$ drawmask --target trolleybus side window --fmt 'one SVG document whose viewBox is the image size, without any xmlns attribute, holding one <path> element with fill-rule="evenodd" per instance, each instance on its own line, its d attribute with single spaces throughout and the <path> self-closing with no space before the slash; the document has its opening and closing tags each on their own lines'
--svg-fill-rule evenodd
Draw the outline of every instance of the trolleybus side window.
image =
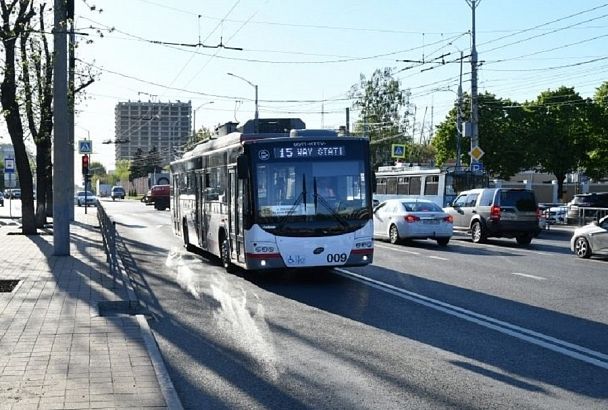
<svg viewBox="0 0 608 410">
<path fill-rule="evenodd" d="M 377 178 L 377 193 L 380 194 L 386 194 L 386 178 Z"/>
<path fill-rule="evenodd" d="M 439 176 L 435 175 L 436 176 L 426 176 L 425 180 L 424 193 L 426 195 L 438 195 Z"/>
<path fill-rule="evenodd" d="M 410 178 L 410 195 L 420 195 L 421 193 L 421 177 L 419 176 L 415 176 Z"/>
<path fill-rule="evenodd" d="M 397 177 L 389 177 L 388 176 L 387 181 L 386 193 L 390 194 L 394 194 L 397 193 Z"/>
<path fill-rule="evenodd" d="M 399 177 L 398 179 L 397 194 L 406 195 L 410 194 L 409 193 L 409 177 Z"/>
</svg>

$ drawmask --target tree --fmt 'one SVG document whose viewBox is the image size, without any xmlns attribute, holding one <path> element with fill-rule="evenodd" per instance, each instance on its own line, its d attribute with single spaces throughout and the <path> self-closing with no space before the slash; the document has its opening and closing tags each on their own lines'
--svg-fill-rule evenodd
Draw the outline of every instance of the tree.
<svg viewBox="0 0 608 410">
<path fill-rule="evenodd" d="M 350 97 L 355 99 L 354 108 L 360 108 L 359 117 L 355 125 L 355 133 L 360 133 L 370 137 L 372 163 L 375 168 L 380 165 L 390 163 L 391 144 L 399 143 L 406 144 L 412 139 L 406 134 L 408 113 L 403 112 L 408 100 L 409 93 L 401 89 L 400 80 L 394 79 L 390 68 L 384 68 L 383 70 L 377 69 L 369 80 L 361 73 L 359 84 L 352 85 L 350 92 Z"/>
<path fill-rule="evenodd" d="M 422 144 L 412 143 L 408 148 L 408 155 L 409 161 L 416 163 L 423 164 L 431 164 L 435 162 L 435 158 L 436 154 L 435 149 L 431 144 Z"/>
<path fill-rule="evenodd" d="M 597 88 L 593 100 L 593 105 L 591 109 L 592 143 L 593 147 L 588 154 L 588 158 L 583 161 L 583 165 L 586 175 L 597 180 L 608 176 L 608 80 Z"/>
<path fill-rule="evenodd" d="M 188 151 L 198 144 L 202 142 L 206 141 L 212 138 L 212 131 L 205 127 L 201 127 L 194 135 L 190 137 L 184 147 L 184 151 Z"/>
<path fill-rule="evenodd" d="M 42 3 L 38 8 L 39 27 L 30 26 L 20 38 L 20 45 L 22 73 L 21 78 L 23 85 L 25 115 L 29 131 L 36 146 L 36 175 L 37 181 L 36 206 L 36 227 L 41 228 L 46 224 L 47 206 L 52 207 L 52 175 L 51 152 L 51 134 L 53 129 L 52 94 L 52 86 L 53 68 L 52 57 L 45 32 L 45 12 L 46 4 Z M 34 31 L 39 33 L 34 39 L 31 35 Z"/>
<path fill-rule="evenodd" d="M 116 168 L 114 172 L 114 174 L 117 178 L 118 181 L 124 181 L 133 180 L 130 176 L 130 162 L 127 160 L 118 160 L 116 164 Z"/>
<path fill-rule="evenodd" d="M 143 175 L 140 176 L 146 176 L 151 173 L 157 173 L 163 171 L 161 166 L 162 160 L 156 146 L 153 146 L 145 157 L 144 162 L 142 166 L 142 171 Z"/>
<path fill-rule="evenodd" d="M 0 29 L 0 39 L 4 47 L 4 76 L 0 85 L 0 99 L 4 115 L 15 153 L 16 166 L 20 181 L 22 197 L 22 233 L 27 234 L 36 234 L 36 227 L 34 213 L 32 173 L 29 163 L 24 137 L 24 131 L 17 92 L 16 71 L 16 42 L 22 36 L 34 14 L 31 0 L 0 0 L 0 10 L 2 21 Z"/>
<path fill-rule="evenodd" d="M 497 177 L 507 179 L 521 170 L 530 167 L 533 163 L 533 159 L 528 155 L 526 142 L 527 134 L 526 130 L 527 124 L 524 110 L 516 103 L 507 99 L 500 99 L 488 92 L 478 96 L 479 118 L 479 145 L 485 153 L 481 160 L 487 172 Z M 451 160 L 455 160 L 457 150 L 456 107 L 449 112 L 446 118 L 438 127 L 432 142 L 437 154 L 436 159 L 438 164 L 442 165 Z M 471 142 L 469 137 L 461 137 L 461 164 L 470 164 L 469 150 Z M 465 95 L 463 106 L 467 106 L 470 102 L 469 96 Z M 469 115 L 465 113 L 463 123 L 468 120 Z"/>
<path fill-rule="evenodd" d="M 563 86 L 554 91 L 549 90 L 541 93 L 534 102 L 526 103 L 526 110 L 530 121 L 528 128 L 530 139 L 527 145 L 537 162 L 544 171 L 553 173 L 558 181 L 558 197 L 562 197 L 563 189 L 563 182 L 567 174 L 573 172 L 588 159 L 588 155 L 593 149 L 592 129 L 590 119 L 592 100 L 585 100 L 572 88 Z"/>
<path fill-rule="evenodd" d="M 141 148 L 138 148 L 135 153 L 130 163 L 129 170 L 129 179 L 132 180 L 139 177 L 147 175 L 145 168 L 145 161 L 143 151 Z"/>
</svg>

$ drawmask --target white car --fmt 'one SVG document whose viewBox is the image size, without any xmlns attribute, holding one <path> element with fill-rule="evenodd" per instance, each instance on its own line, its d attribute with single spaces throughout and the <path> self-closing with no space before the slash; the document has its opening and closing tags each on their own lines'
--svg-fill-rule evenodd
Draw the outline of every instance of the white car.
<svg viewBox="0 0 608 410">
<path fill-rule="evenodd" d="M 608 253 L 608 216 L 606 216 L 597 221 L 595 221 L 582 227 L 576 229 L 571 239 L 571 250 L 578 258 L 589 258 L 592 254 L 599 253 Z"/>
<path fill-rule="evenodd" d="M 374 237 L 381 239 L 387 239 L 394 244 L 406 239 L 435 239 L 440 246 L 446 246 L 453 234 L 453 217 L 445 212 L 441 207 L 429 200 L 405 198 L 384 201 L 374 209 L 373 221 L 374 225 Z"/>
<path fill-rule="evenodd" d="M 97 201 L 97 197 L 91 192 L 87 191 L 85 196 L 85 191 L 78 191 L 75 196 L 74 201 L 74 203 L 78 205 L 79 207 L 83 205 L 96 205 Z"/>
</svg>

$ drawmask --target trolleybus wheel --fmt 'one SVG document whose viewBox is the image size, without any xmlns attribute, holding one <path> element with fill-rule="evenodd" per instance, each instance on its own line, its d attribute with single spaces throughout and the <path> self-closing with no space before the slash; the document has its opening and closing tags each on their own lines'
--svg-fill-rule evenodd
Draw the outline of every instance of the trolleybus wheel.
<svg viewBox="0 0 608 410">
<path fill-rule="evenodd" d="M 230 258 L 230 247 L 228 238 L 222 236 L 221 245 L 221 258 L 222 264 L 227 273 L 234 273 L 236 269 L 235 265 L 231 263 Z"/>
</svg>

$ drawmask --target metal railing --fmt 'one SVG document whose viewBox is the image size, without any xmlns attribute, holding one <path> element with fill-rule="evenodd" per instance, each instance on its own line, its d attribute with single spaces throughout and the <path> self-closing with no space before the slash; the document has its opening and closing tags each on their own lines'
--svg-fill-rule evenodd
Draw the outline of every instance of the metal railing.
<svg viewBox="0 0 608 410">
<path fill-rule="evenodd" d="M 102 205 L 98 203 L 97 206 L 97 215 L 101 230 L 104 249 L 107 255 L 107 259 L 113 279 L 114 285 L 116 284 L 116 278 L 119 271 L 118 261 L 115 223 L 107 214 Z"/>
<path fill-rule="evenodd" d="M 580 207 L 579 205 L 578 212 L 577 221 L 577 225 L 581 226 L 594 221 L 598 221 L 604 216 L 608 215 L 608 208 L 598 207 Z"/>
</svg>

